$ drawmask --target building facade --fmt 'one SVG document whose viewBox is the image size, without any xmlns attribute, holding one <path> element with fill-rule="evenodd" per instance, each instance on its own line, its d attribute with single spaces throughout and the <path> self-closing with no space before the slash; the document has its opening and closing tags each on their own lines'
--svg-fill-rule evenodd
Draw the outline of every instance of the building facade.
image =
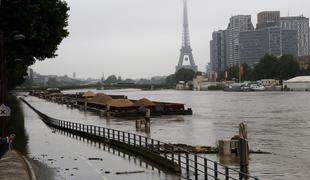
<svg viewBox="0 0 310 180">
<path fill-rule="evenodd" d="M 280 23 L 282 28 L 288 30 L 295 30 L 297 31 L 298 47 L 298 56 L 305 56 L 310 55 L 310 51 L 309 38 L 310 40 L 309 31 L 309 18 L 307 18 L 303 16 L 295 16 L 293 17 L 281 17 L 280 19 Z"/>
<path fill-rule="evenodd" d="M 240 59 L 241 63 L 245 63 L 249 65 L 254 65 L 259 62 L 260 59 L 266 54 L 277 56 L 281 56 L 285 54 L 291 54 L 297 57 L 297 32 L 294 30 L 284 30 L 278 26 L 274 27 L 269 27 L 246 32 L 240 32 Z"/>
<path fill-rule="evenodd" d="M 226 60 L 225 35 L 225 31 L 221 30 L 217 31 L 214 31 L 212 35 L 212 39 L 210 42 L 210 59 L 212 70 L 215 71 L 219 73 L 225 70 L 226 68 Z"/>
<path fill-rule="evenodd" d="M 257 23 L 256 27 L 257 29 L 261 29 L 269 27 L 280 26 L 280 11 L 265 11 L 258 13 L 257 18 Z"/>
<path fill-rule="evenodd" d="M 254 30 L 254 27 L 251 21 L 251 16 L 249 15 L 239 15 L 235 16 L 231 16 L 230 21 L 225 35 L 226 39 L 226 59 L 226 63 L 227 67 L 231 67 L 235 65 L 238 65 L 240 60 L 240 56 L 239 51 L 240 53 L 239 46 L 239 33 L 245 31 L 249 31 Z"/>
</svg>

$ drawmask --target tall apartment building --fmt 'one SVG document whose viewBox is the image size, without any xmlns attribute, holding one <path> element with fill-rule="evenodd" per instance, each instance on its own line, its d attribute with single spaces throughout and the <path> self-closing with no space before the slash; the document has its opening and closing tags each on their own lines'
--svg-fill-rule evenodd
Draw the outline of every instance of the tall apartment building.
<svg viewBox="0 0 310 180">
<path fill-rule="evenodd" d="M 218 73 L 224 71 L 226 68 L 226 57 L 225 38 L 225 31 L 221 30 L 217 31 L 214 31 L 212 35 L 212 39 L 210 42 L 210 58 L 211 66 L 212 70 Z"/>
<path fill-rule="evenodd" d="M 240 53 L 239 46 L 239 33 L 243 31 L 249 31 L 254 29 L 254 27 L 251 21 L 251 16 L 249 15 L 238 15 L 230 18 L 230 21 L 228 27 L 226 31 L 226 53 L 227 51 L 226 57 L 226 61 L 227 67 L 229 67 L 240 64 L 239 63 L 240 57 L 239 51 Z"/>
<path fill-rule="evenodd" d="M 266 54 L 270 54 L 276 56 L 280 56 L 286 54 L 291 54 L 297 56 L 297 34 L 296 30 L 284 30 L 278 26 L 268 27 L 251 31 L 245 32 L 240 32 L 240 59 L 241 63 L 245 63 L 249 65 L 253 65 L 259 62 L 260 59 Z"/>
<path fill-rule="evenodd" d="M 309 18 L 307 18 L 303 16 L 295 16 L 293 17 L 281 17 L 280 20 L 280 24 L 283 29 L 290 30 L 295 30 L 297 31 L 298 47 L 298 56 L 305 56 L 310 55 L 310 46 L 309 42 L 310 37 L 309 32 Z"/>
<path fill-rule="evenodd" d="M 268 27 L 280 26 L 280 11 L 265 11 L 258 13 L 257 18 L 257 23 L 256 28 L 258 29 L 262 29 Z"/>
</svg>

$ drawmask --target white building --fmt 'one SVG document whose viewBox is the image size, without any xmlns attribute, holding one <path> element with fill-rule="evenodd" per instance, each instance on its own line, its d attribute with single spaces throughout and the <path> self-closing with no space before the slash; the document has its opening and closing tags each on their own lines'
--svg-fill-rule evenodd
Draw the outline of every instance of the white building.
<svg viewBox="0 0 310 180">
<path fill-rule="evenodd" d="M 283 82 L 283 88 L 285 89 L 289 89 L 291 91 L 310 91 L 310 76 L 298 76 L 296 77 Z"/>
</svg>

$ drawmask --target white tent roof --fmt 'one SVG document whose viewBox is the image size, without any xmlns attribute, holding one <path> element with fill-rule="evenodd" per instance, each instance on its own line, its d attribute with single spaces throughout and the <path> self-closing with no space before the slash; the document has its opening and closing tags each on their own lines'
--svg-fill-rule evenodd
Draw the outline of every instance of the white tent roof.
<svg viewBox="0 0 310 180">
<path fill-rule="evenodd" d="M 310 76 L 299 76 L 295 77 L 286 81 L 283 82 L 287 83 L 288 81 L 288 83 L 293 82 L 291 83 L 296 82 L 310 82 Z"/>
</svg>

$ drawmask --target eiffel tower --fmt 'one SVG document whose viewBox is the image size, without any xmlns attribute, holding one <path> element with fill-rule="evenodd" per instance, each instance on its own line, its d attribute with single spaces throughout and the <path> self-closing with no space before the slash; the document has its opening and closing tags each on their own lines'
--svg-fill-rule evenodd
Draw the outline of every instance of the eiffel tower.
<svg viewBox="0 0 310 180">
<path fill-rule="evenodd" d="M 182 42 L 182 46 L 180 50 L 180 53 L 178 65 L 176 67 L 176 71 L 177 71 L 182 68 L 185 68 L 194 70 L 195 72 L 198 70 L 197 65 L 195 65 L 194 59 L 192 54 L 192 50 L 190 44 L 189 28 L 188 24 L 187 5 L 187 0 L 183 0 L 183 27 Z M 190 65 L 183 65 L 184 60 L 190 62 Z"/>
</svg>

